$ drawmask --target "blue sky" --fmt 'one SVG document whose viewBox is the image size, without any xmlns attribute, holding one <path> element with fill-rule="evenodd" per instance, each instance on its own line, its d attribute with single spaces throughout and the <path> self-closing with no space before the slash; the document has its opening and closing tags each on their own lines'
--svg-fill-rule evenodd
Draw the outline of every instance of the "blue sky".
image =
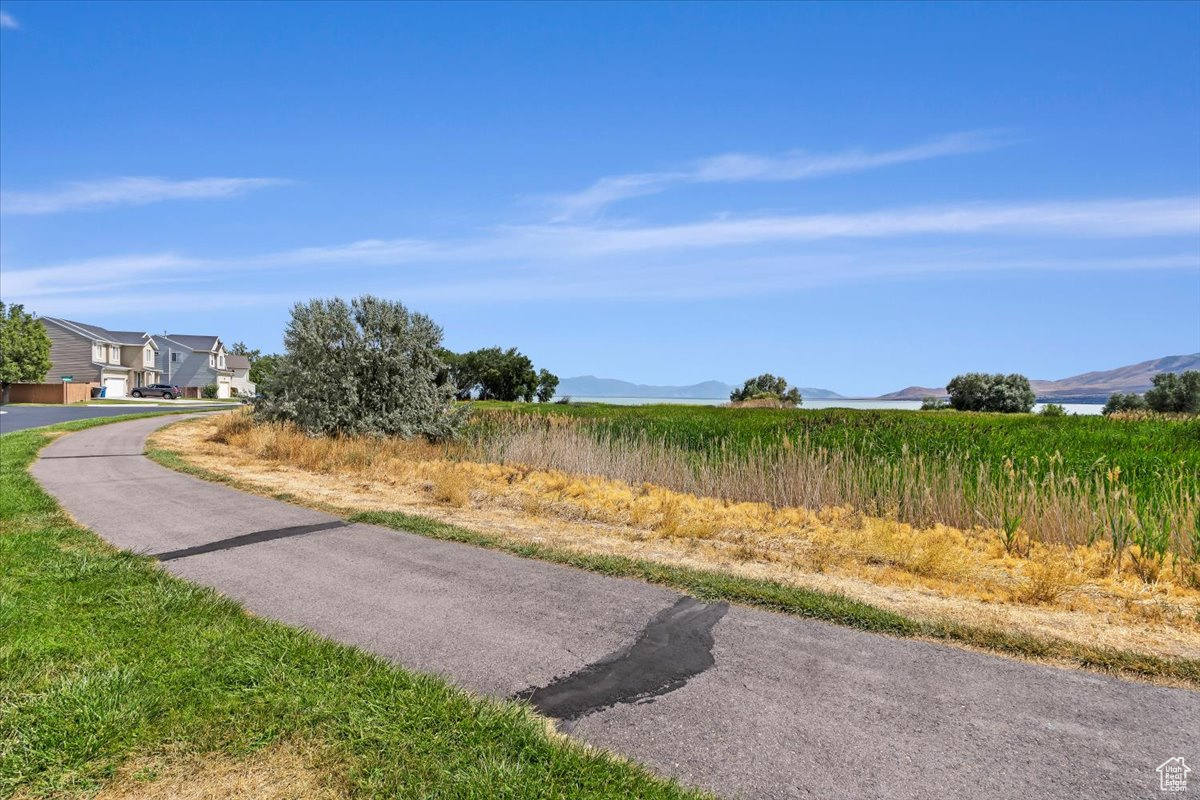
<svg viewBox="0 0 1200 800">
<path fill-rule="evenodd" d="M 116 328 L 213 333 L 275 351 L 292 303 L 317 296 L 381 294 L 434 316 L 454 349 L 513 344 L 559 375 L 593 374 L 653 383 L 735 382 L 768 369 L 801 384 L 867 395 L 915 384 L 937 385 L 962 370 L 1015 371 L 1046 379 L 1200 349 L 1200 4 L 906 4 L 550 5 L 32 3 L 0 1 L 0 296 L 38 311 Z"/>
</svg>

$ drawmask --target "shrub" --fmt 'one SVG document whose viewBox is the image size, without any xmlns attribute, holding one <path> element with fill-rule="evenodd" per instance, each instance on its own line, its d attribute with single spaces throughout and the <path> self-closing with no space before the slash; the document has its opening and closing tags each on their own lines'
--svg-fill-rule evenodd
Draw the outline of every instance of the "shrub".
<svg viewBox="0 0 1200 800">
<path fill-rule="evenodd" d="M 216 384 L 210 384 L 205 385 L 202 389 L 201 392 L 202 397 L 206 399 L 215 399 L 218 395 L 218 388 Z"/>
<path fill-rule="evenodd" d="M 265 399 L 256 406 L 256 414 L 268 421 L 292 422 L 309 434 L 424 436 L 433 440 L 454 435 L 465 419 L 466 408 L 453 408 L 454 388 L 447 365 L 440 356 L 441 329 L 426 315 L 409 312 L 402 304 L 367 295 L 348 303 L 342 299 L 316 300 L 294 306 L 285 335 L 286 350 L 268 384 Z"/>
<path fill-rule="evenodd" d="M 1028 413 L 1036 402 L 1036 397 L 1027 378 L 1019 374 L 998 374 L 968 373 L 954 377 L 946 387 L 950 400 L 950 404 L 954 409 L 964 411 L 981 411 L 1007 413 Z"/>
<path fill-rule="evenodd" d="M 1064 406 L 1060 404 L 1051 403 L 1047 403 L 1038 411 L 1039 415 L 1049 417 L 1058 417 L 1065 416 L 1067 412 Z"/>
<path fill-rule="evenodd" d="M 951 407 L 948 401 L 931 396 L 927 396 L 922 399 L 920 410 L 925 411 L 937 411 L 950 409 Z"/>
</svg>

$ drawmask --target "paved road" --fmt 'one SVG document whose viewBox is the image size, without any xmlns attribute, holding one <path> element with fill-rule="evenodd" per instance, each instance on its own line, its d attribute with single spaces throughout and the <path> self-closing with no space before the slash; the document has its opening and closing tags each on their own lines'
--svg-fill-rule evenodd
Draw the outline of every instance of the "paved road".
<svg viewBox="0 0 1200 800">
<path fill-rule="evenodd" d="M 1134 798 L 1159 796 L 1155 766 L 1176 755 L 1200 765 L 1200 694 L 986 656 L 930 643 L 894 639 L 783 615 L 691 600 L 666 589 L 364 525 L 348 525 L 329 515 L 242 493 L 167 470 L 141 457 L 145 435 L 171 420 L 147 419 L 76 432 L 47 446 L 32 472 L 75 517 L 118 546 L 160 556 L 165 569 L 233 596 L 252 610 L 370 650 L 411 668 L 445 675 L 455 683 L 490 695 L 528 697 L 574 736 L 635 758 L 654 769 L 731 797 L 762 798 Z M 156 497 L 157 525 L 129 526 L 127 505 L 113 499 L 136 494 Z"/>
<path fill-rule="evenodd" d="M 22 406 L 5 405 L 0 411 L 0 433 L 5 433 L 69 421 L 99 417 L 105 417 L 162 410 L 177 410 L 185 406 L 162 405 L 144 403 L 136 405 L 120 406 Z M 206 408 L 229 408 L 228 404 Z M 207 407 L 196 406 L 197 410 L 203 410 Z"/>
</svg>

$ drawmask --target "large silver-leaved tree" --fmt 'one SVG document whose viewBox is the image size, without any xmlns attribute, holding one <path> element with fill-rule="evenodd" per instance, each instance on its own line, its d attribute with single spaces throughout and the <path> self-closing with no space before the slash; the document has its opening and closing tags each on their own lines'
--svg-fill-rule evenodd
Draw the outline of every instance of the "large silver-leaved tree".
<svg viewBox="0 0 1200 800">
<path fill-rule="evenodd" d="M 348 303 L 339 298 L 295 304 L 284 338 L 286 352 L 263 389 L 265 397 L 256 407 L 256 415 L 269 421 L 288 421 L 313 434 L 424 436 L 435 440 L 453 435 L 465 419 L 465 408 L 456 408 L 447 366 L 439 354 L 443 330 L 427 316 L 409 311 L 402 303 L 364 295 Z"/>
</svg>

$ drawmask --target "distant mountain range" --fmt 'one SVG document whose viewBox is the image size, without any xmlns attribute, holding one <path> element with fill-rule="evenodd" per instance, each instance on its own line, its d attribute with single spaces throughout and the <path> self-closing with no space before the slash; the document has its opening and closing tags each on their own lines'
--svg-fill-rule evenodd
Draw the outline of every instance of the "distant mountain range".
<svg viewBox="0 0 1200 800">
<path fill-rule="evenodd" d="M 684 386 L 665 386 L 638 384 L 616 379 L 595 377 L 590 375 L 562 379 L 557 388 L 557 396 L 622 398 L 703 399 L 715 399 L 728 400 L 731 392 L 737 387 L 718 381 L 710 381 Z M 800 387 L 802 397 L 810 399 L 838 399 L 843 396 L 824 388 Z"/>
<path fill-rule="evenodd" d="M 1040 400 L 1064 402 L 1104 402 L 1114 392 L 1143 392 L 1150 387 L 1153 376 L 1163 372 L 1177 373 L 1189 370 L 1200 370 L 1200 352 L 1188 355 L 1167 356 L 1109 370 L 1090 372 L 1057 380 L 1031 380 L 1031 385 Z M 608 398 L 711 399 L 727 400 L 736 386 L 713 380 L 685 386 L 649 385 L 587 375 L 562 379 L 557 388 L 557 396 Z M 928 396 L 943 398 L 947 396 L 944 387 L 911 386 L 904 389 L 868 399 L 893 400 L 919 400 Z M 812 387 L 799 387 L 804 399 L 821 400 L 847 399 L 833 390 Z"/>
<path fill-rule="evenodd" d="M 1109 370 L 1089 372 L 1057 380 L 1031 380 L 1031 385 L 1040 400 L 1050 400 L 1064 402 L 1104 402 L 1113 392 L 1143 392 L 1150 388 L 1153 376 L 1163 372 L 1177 373 L 1189 370 L 1200 370 L 1200 352 L 1188 355 L 1167 356 Z M 878 399 L 919 400 L 926 396 L 946 397 L 945 388 L 911 386 L 898 391 L 882 395 Z"/>
</svg>

